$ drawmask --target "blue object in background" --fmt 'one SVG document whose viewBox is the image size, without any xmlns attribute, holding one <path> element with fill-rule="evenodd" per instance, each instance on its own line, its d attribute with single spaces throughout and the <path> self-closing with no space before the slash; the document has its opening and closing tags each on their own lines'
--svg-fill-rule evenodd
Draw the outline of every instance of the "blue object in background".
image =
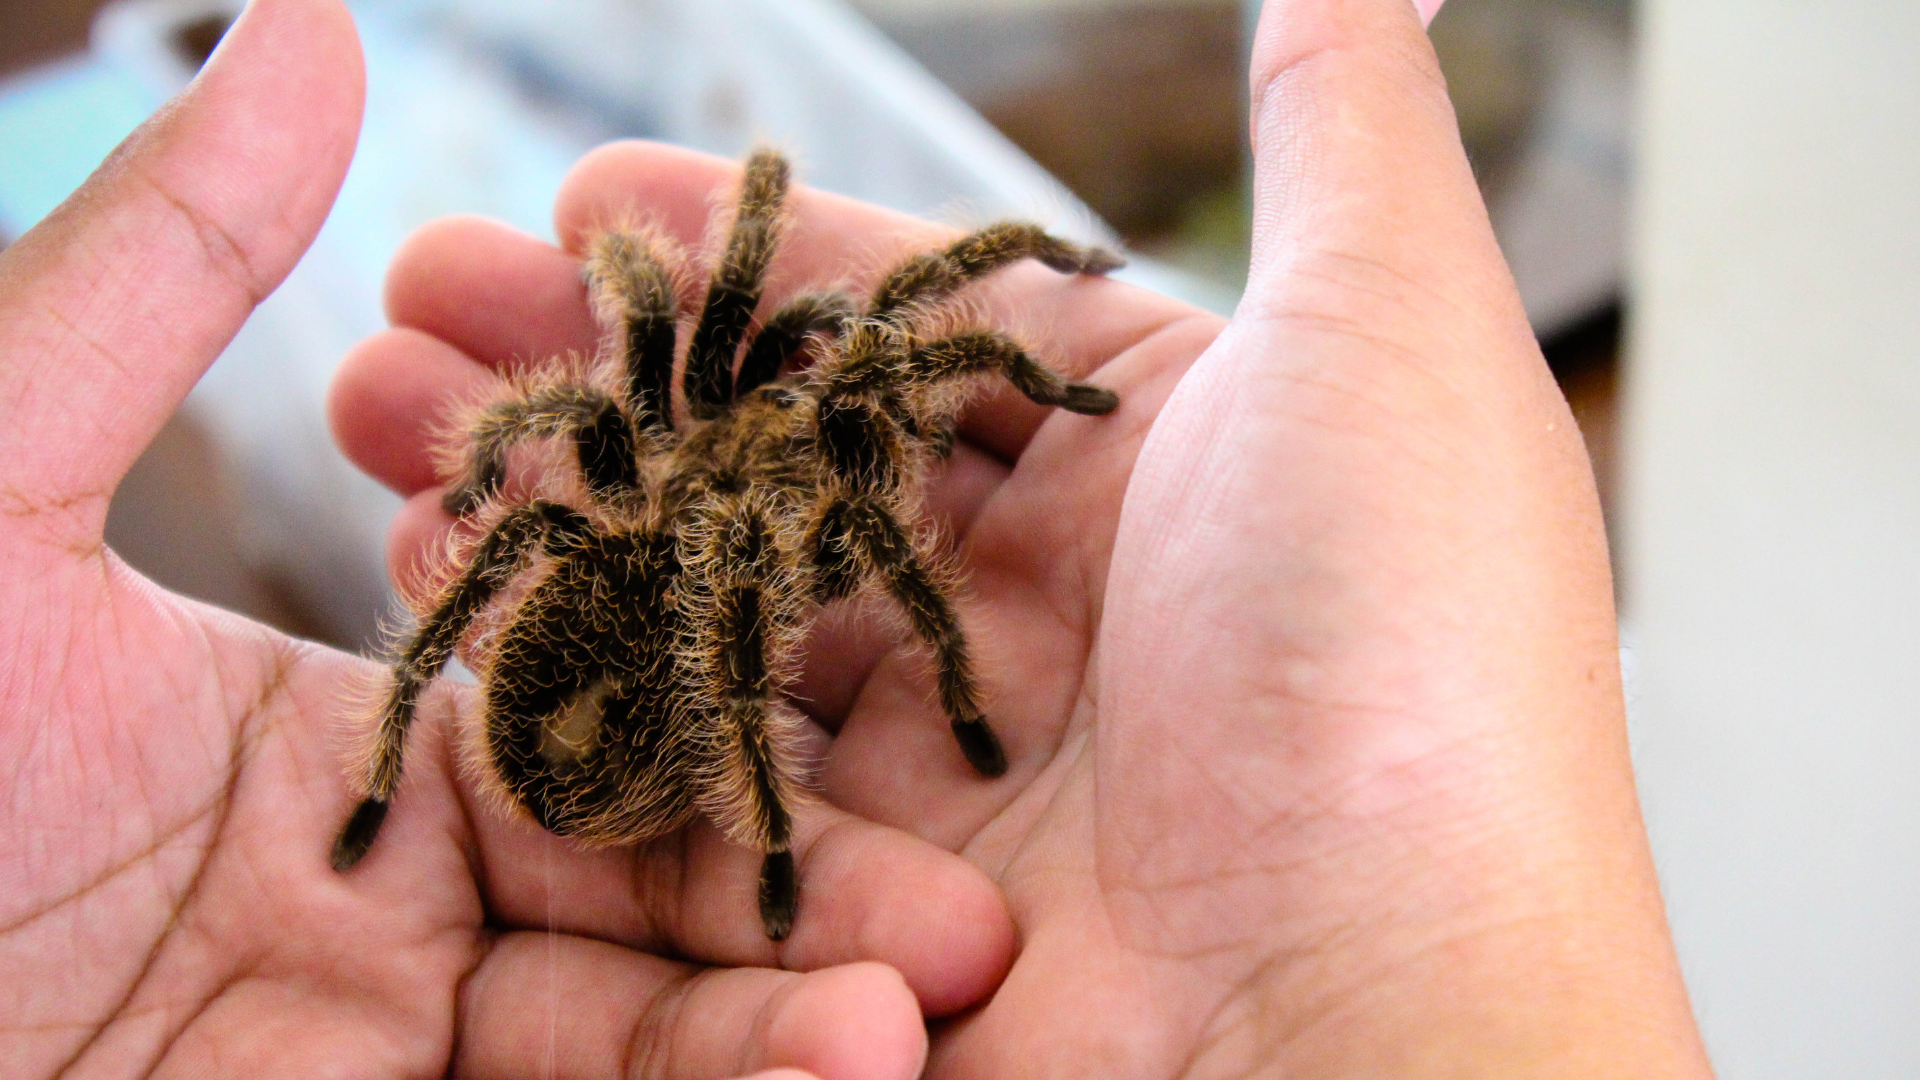
<svg viewBox="0 0 1920 1080">
<path fill-rule="evenodd" d="M 0 87 L 0 146 L 8 149 L 0 164 L 0 232 L 16 237 L 59 204 L 157 104 L 150 89 L 127 71 L 82 58 L 35 70 Z"/>
</svg>

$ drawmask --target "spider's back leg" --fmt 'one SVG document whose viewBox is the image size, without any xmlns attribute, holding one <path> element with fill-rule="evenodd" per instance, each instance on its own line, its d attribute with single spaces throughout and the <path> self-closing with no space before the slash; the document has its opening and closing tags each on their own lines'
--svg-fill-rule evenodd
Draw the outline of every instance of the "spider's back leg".
<svg viewBox="0 0 1920 1080">
<path fill-rule="evenodd" d="M 365 768 L 365 796 L 337 838 L 330 857 L 334 869 L 344 871 L 359 861 L 369 850 L 385 818 L 389 803 L 400 779 L 405 738 L 425 685 L 441 672 L 459 640 L 485 605 L 512 577 L 530 548 L 537 542 L 564 543 L 588 533 L 592 527 L 582 515 L 556 504 L 536 502 L 513 512 L 501 520 L 480 543 L 466 569 L 444 591 L 430 614 L 403 648 L 391 674 L 392 684 L 380 712 L 375 737 Z"/>
<path fill-rule="evenodd" d="M 768 938 L 781 941 L 790 932 L 797 909 L 797 879 L 790 849 L 793 826 L 792 809 L 801 789 L 794 762 L 797 725 L 775 702 L 775 663 L 791 647 L 803 601 L 793 557 L 780 551 L 768 510 L 755 499 L 719 498 L 701 532 L 706 538 L 699 562 L 701 610 L 693 615 L 690 636 L 695 674 L 710 716 L 706 745 L 708 780 L 700 794 L 700 805 L 731 839 L 765 852 L 759 892 L 760 911 Z"/>
<path fill-rule="evenodd" d="M 1102 248 L 1080 246 L 1052 236 L 1036 225 L 1019 222 L 994 223 L 954 242 L 942 251 L 913 257 L 888 274 L 874 291 L 869 310 L 873 315 L 890 316 L 910 306 L 938 301 L 976 279 L 1025 258 L 1035 258 L 1056 271 L 1072 274 L 1105 274 L 1123 265 L 1123 260 Z"/>
<path fill-rule="evenodd" d="M 644 234 L 628 230 L 611 230 L 596 237 L 590 245 L 585 271 L 597 320 L 613 336 L 613 346 L 624 373 L 627 401 L 635 425 L 643 432 L 664 434 L 672 430 L 671 385 L 675 343 L 677 297 L 673 277 L 662 255 Z"/>
<path fill-rule="evenodd" d="M 789 178 L 789 165 L 779 153 L 761 148 L 747 162 L 737 213 L 722 258 L 715 270 L 690 346 L 682 385 L 692 416 L 704 420 L 722 414 L 733 399 L 733 363 L 762 293 L 764 276 L 778 239 Z"/>
</svg>

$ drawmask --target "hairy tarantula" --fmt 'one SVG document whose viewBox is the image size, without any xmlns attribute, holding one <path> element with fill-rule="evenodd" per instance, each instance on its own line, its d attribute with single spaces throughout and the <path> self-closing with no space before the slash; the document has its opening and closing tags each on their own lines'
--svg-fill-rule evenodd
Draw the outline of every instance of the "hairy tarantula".
<svg viewBox="0 0 1920 1080">
<path fill-rule="evenodd" d="M 889 271 L 863 307 L 841 293 L 804 294 L 784 304 L 750 334 L 767 267 L 782 232 L 788 163 L 765 149 L 749 158 L 734 220 L 686 349 L 681 385 L 686 417 L 676 421 L 672 392 L 680 304 L 671 246 L 641 231 L 614 229 L 592 240 L 584 274 L 606 340 L 592 364 L 554 364 L 472 418 L 459 444 L 447 508 L 488 525 L 395 659 L 358 786 L 365 795 L 336 840 L 331 863 L 345 871 L 371 848 L 400 778 L 404 740 L 422 693 L 470 632 L 485 705 L 472 756 L 492 785 L 553 833 L 602 844 L 640 843 L 705 814 L 733 841 L 765 853 L 758 902 L 767 936 L 785 938 L 798 906 L 791 809 L 801 792 L 796 712 L 777 695 L 813 609 L 878 580 L 889 590 L 933 653 L 939 698 L 964 757 L 986 777 L 1006 771 L 1005 753 L 983 714 L 943 563 L 914 528 L 921 516 L 918 486 L 930 461 L 951 449 L 960 380 L 997 372 L 1033 401 L 1098 416 L 1118 406 L 1112 391 L 1064 381 L 1005 335 L 987 330 L 933 334 L 942 303 L 971 281 L 1030 256 L 1063 273 L 1101 274 L 1120 265 L 1109 252 L 1070 245 L 1029 224 L 996 223 Z M 570 497 L 507 498 L 508 451 L 525 440 L 570 439 L 579 464 Z M 783 376 L 782 368 L 809 352 L 817 361 Z"/>
</svg>

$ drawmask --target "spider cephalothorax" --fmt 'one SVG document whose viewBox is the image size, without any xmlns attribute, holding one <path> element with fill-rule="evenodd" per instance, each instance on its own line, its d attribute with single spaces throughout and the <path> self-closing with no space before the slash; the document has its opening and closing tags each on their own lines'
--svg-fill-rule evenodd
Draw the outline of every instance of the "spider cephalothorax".
<svg viewBox="0 0 1920 1080">
<path fill-rule="evenodd" d="M 344 871 L 370 849 L 399 780 L 404 740 L 422 691 L 468 636 L 485 703 L 472 757 L 497 788 L 552 832 L 605 844 L 639 843 L 705 814 L 732 840 L 765 853 L 758 903 L 769 937 L 784 938 L 797 910 L 791 808 L 801 792 L 796 714 L 779 693 L 813 609 L 875 583 L 895 597 L 932 653 L 939 698 L 967 761 L 988 777 L 1005 772 L 1003 748 L 983 716 L 943 563 L 921 535 L 918 483 L 928 463 L 951 448 L 958 384 L 998 373 L 1034 401 L 1100 416 L 1118 405 L 1111 391 L 1065 381 L 997 331 L 933 332 L 943 302 L 972 280 L 1029 257 L 1065 273 L 1103 273 L 1119 264 L 1108 252 L 1072 246 L 1028 224 L 998 223 L 892 269 L 863 306 L 841 293 L 808 294 L 786 302 L 749 333 L 782 223 L 788 168 L 781 156 L 762 150 L 749 159 L 735 219 L 688 340 L 681 381 L 685 415 L 677 418 L 672 393 L 679 319 L 678 255 L 643 231 L 614 229 L 592 240 L 585 275 L 606 342 L 592 364 L 556 364 L 477 413 L 461 430 L 447 506 L 487 527 L 452 580 L 420 608 L 422 620 L 394 663 L 359 784 L 365 796 L 336 842 L 332 864 Z M 506 497 L 509 452 L 518 442 L 568 439 L 578 469 L 514 485 L 530 497 Z M 803 352 L 817 359 L 782 375 Z"/>
</svg>

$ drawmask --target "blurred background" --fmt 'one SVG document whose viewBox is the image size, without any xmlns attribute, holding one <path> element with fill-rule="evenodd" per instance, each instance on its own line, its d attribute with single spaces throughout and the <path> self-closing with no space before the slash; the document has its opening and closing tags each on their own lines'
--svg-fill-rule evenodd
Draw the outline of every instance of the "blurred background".
<svg viewBox="0 0 1920 1080">
<path fill-rule="evenodd" d="M 1635 757 L 1663 883 L 1697 1011 L 1723 1077 L 1920 1078 L 1920 459 L 1920 5 L 1881 0 L 1448 0 L 1432 28 L 1467 148 L 1534 328 L 1588 440 L 1615 544 Z M 344 348 L 380 325 L 379 278 L 394 247 L 410 229 L 441 213 L 483 212 L 544 236 L 553 188 L 574 156 L 613 136 L 658 137 L 729 155 L 768 138 L 796 154 L 807 182 L 960 224 L 1018 213 L 1080 238 L 1126 243 L 1136 281 L 1228 314 L 1243 286 L 1248 244 L 1244 55 L 1254 10 L 1240 0 L 575 0 L 566 24 L 519 0 L 365 0 L 354 5 L 369 57 L 369 106 L 360 155 L 316 248 L 221 358 L 114 499 L 108 539 L 130 562 L 171 586 L 312 637 L 361 648 L 386 605 L 381 539 L 396 500 L 354 472 L 329 446 L 320 404 Z M 29 228 L 195 69 L 218 40 L 231 9 L 203 0 L 4 0 L 0 31 L 0 240 Z"/>
</svg>

